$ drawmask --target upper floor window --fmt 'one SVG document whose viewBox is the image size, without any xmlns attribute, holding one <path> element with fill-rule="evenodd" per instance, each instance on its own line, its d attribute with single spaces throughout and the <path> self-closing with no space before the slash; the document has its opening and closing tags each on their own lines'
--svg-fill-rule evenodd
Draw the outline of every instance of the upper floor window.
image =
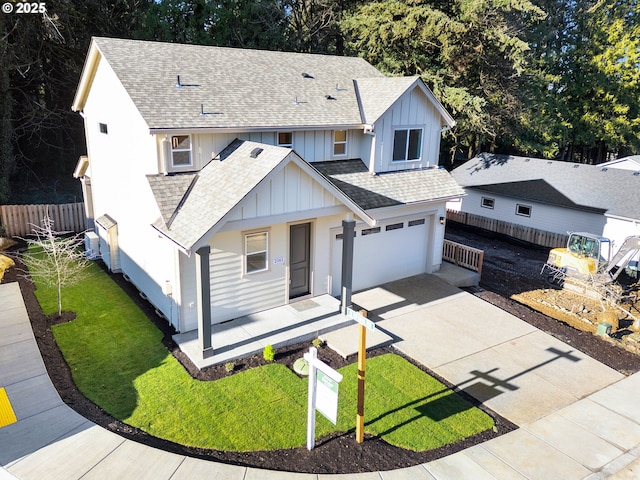
<svg viewBox="0 0 640 480">
<path fill-rule="evenodd" d="M 192 149 L 191 144 L 191 135 L 175 135 L 171 137 L 171 146 L 172 166 L 190 166 L 192 163 L 191 153 Z"/>
<path fill-rule="evenodd" d="M 333 156 L 343 156 L 347 154 L 347 130 L 334 130 L 333 147 Z"/>
<path fill-rule="evenodd" d="M 108 134 L 108 128 L 107 124 L 103 123 L 99 123 L 99 129 L 100 133 L 104 134 Z"/>
<path fill-rule="evenodd" d="M 278 132 L 277 135 L 277 145 L 279 146 L 292 148 L 293 144 L 293 133 L 291 132 Z"/>
<path fill-rule="evenodd" d="M 393 161 L 409 161 L 418 160 L 421 158 L 422 146 L 422 128 L 415 128 L 413 129 L 399 129 L 394 131 Z"/>
</svg>

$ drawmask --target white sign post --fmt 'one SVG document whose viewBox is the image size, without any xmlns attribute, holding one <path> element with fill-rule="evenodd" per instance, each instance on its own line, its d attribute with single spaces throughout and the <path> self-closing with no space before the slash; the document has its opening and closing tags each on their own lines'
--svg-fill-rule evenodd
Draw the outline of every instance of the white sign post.
<svg viewBox="0 0 640 480">
<path fill-rule="evenodd" d="M 333 423 L 337 424 L 338 388 L 338 383 L 342 380 L 343 376 L 339 373 L 317 358 L 317 348 L 311 347 L 308 353 L 304 353 L 304 358 L 309 362 L 308 404 L 307 431 L 307 446 L 308 450 L 312 450 L 315 445 L 315 412 L 317 410 Z"/>
</svg>

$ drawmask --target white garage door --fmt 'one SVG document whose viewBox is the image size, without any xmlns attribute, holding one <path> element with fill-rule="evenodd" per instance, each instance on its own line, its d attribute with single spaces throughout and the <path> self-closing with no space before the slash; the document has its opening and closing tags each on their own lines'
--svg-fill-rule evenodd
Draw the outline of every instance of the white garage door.
<svg viewBox="0 0 640 480">
<path fill-rule="evenodd" d="M 417 274 L 424 273 L 426 269 L 428 245 L 427 238 L 429 220 L 425 216 L 408 220 L 387 222 L 373 228 L 363 225 L 356 226 L 356 235 L 354 241 L 353 289 L 354 291 Z M 332 255 L 331 264 L 332 278 L 331 291 L 332 295 L 340 295 L 341 284 L 342 238 L 341 228 L 332 230 Z"/>
</svg>

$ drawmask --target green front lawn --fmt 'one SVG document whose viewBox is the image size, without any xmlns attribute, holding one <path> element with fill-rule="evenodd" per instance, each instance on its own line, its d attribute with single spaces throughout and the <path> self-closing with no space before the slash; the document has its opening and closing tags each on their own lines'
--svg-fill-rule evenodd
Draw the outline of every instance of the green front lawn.
<svg viewBox="0 0 640 480">
<path fill-rule="evenodd" d="M 173 442 L 197 447 L 239 451 L 279 449 L 304 446 L 306 442 L 306 414 L 307 380 L 300 378 L 283 365 L 273 364 L 239 373 L 214 382 L 202 382 L 193 379 L 161 344 L 161 333 L 123 291 L 97 265 L 92 265 L 87 279 L 76 285 L 64 289 L 63 308 L 77 312 L 77 320 L 52 327 L 55 338 L 69 365 L 78 388 L 90 399 L 110 414 L 126 423 Z M 397 446 L 418 451 L 433 449 L 492 428 L 494 424 L 490 417 L 399 356 L 388 354 L 367 360 L 367 377 L 365 413 L 365 431 Z M 334 431 L 349 431 L 355 429 L 357 366 L 353 364 L 341 369 L 344 379 L 341 384 L 337 427 L 319 415 L 315 431 L 317 439 Z M 45 313 L 55 313 L 57 309 L 55 290 L 38 284 L 36 293 Z"/>
</svg>

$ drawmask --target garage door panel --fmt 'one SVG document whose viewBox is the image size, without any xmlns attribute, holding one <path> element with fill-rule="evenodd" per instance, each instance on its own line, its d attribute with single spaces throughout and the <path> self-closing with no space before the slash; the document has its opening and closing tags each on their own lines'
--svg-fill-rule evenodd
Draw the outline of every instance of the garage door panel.
<svg viewBox="0 0 640 480">
<path fill-rule="evenodd" d="M 427 223 L 413 222 L 413 226 L 408 226 L 410 222 L 404 221 L 402 229 L 397 225 L 401 222 L 389 222 L 385 225 L 381 225 L 380 229 L 376 234 L 369 228 L 357 228 L 354 243 L 353 291 L 358 290 L 401 278 L 425 272 L 427 257 Z M 332 268 L 332 295 L 340 294 L 342 239 L 336 239 L 336 229 L 333 233 Z M 390 230 L 385 229 L 387 225 L 393 225 Z M 365 235 L 361 234 L 364 229 Z"/>
</svg>

